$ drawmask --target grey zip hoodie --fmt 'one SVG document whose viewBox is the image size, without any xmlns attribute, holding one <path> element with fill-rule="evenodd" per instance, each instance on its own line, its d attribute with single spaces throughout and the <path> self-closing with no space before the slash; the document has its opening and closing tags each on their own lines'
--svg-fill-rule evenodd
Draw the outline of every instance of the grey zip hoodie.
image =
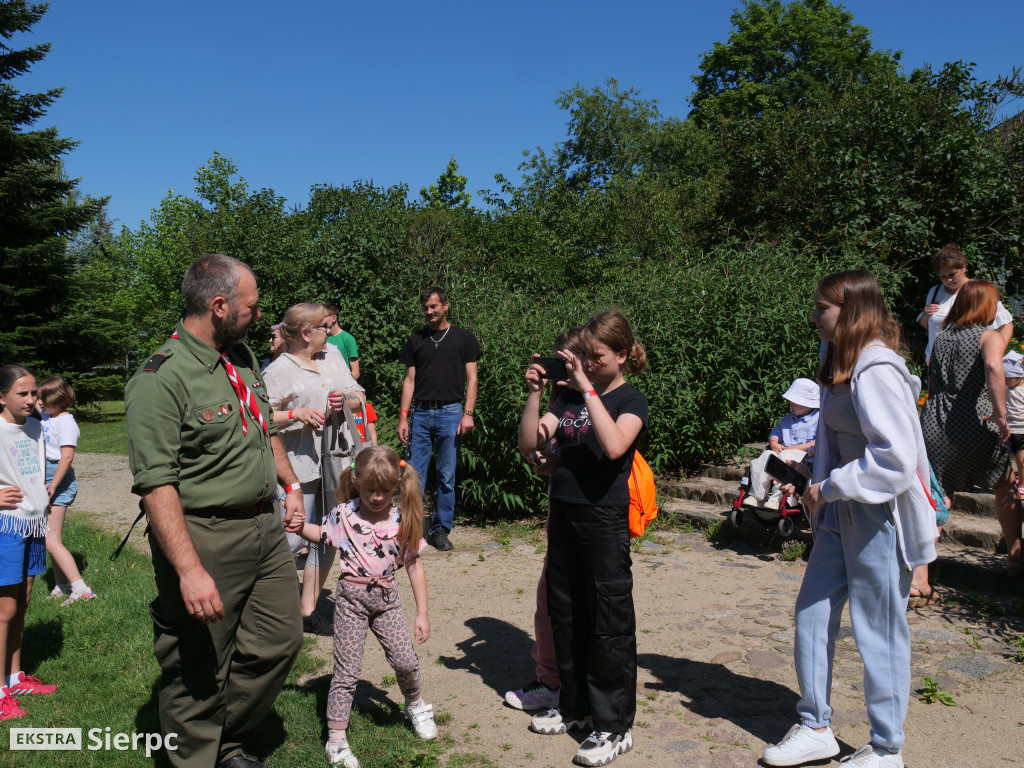
<svg viewBox="0 0 1024 768">
<path fill-rule="evenodd" d="M 936 559 L 935 540 L 938 535 L 935 513 L 929 494 L 929 466 L 916 405 L 920 390 L 920 380 L 909 372 L 903 358 L 877 340 L 862 351 L 851 378 L 852 401 L 867 442 L 864 458 L 842 465 L 835 432 L 828 428 L 824 418 L 820 418 L 815 443 L 816 454 L 812 482 L 820 482 L 821 497 L 830 502 L 843 499 L 888 506 L 897 531 L 900 553 L 904 566 L 911 569 Z M 821 411 L 824 412 L 829 389 L 822 387 Z"/>
</svg>

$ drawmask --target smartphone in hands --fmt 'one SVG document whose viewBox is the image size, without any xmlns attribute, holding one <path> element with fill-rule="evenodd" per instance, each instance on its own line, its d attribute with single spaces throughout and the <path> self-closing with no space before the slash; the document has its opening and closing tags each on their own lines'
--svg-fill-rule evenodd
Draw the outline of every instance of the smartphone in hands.
<svg viewBox="0 0 1024 768">
<path fill-rule="evenodd" d="M 544 369 L 546 379 L 554 381 L 562 381 L 568 379 L 568 375 L 565 358 L 557 357 L 538 357 L 533 360 L 533 363 L 538 365 Z"/>
<path fill-rule="evenodd" d="M 783 485 L 793 485 L 797 494 L 802 495 L 807 487 L 808 481 L 806 477 L 773 453 L 768 457 L 765 470 L 768 474 Z"/>
</svg>

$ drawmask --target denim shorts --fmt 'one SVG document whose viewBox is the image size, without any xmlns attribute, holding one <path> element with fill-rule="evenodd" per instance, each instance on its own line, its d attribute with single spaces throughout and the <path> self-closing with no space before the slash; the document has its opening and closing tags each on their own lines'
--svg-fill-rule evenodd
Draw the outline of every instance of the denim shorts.
<svg viewBox="0 0 1024 768">
<path fill-rule="evenodd" d="M 58 506 L 67 507 L 71 505 L 75 499 L 77 494 L 77 481 L 74 468 L 69 466 L 67 471 L 51 500 L 51 506 Z M 46 460 L 46 480 L 47 486 L 52 480 L 59 461 Z"/>
<path fill-rule="evenodd" d="M 7 586 L 19 584 L 25 581 L 28 576 L 36 576 L 46 571 L 46 550 L 45 537 L 28 537 L 15 533 L 0 533 L 0 586 Z"/>
</svg>

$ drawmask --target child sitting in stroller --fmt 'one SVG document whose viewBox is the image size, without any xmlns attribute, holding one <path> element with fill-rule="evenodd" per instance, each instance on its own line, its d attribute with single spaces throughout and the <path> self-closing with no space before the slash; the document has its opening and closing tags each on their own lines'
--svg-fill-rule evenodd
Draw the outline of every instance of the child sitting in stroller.
<svg viewBox="0 0 1024 768">
<path fill-rule="evenodd" d="M 802 462 L 809 468 L 813 461 L 813 451 L 819 413 L 820 390 L 818 383 L 806 378 L 796 378 L 783 396 L 789 403 L 790 411 L 774 426 L 769 438 L 769 449 L 751 463 L 749 475 L 750 485 L 745 490 L 742 505 L 778 510 L 783 497 L 779 485 L 765 470 L 766 461 L 774 452 L 782 461 Z"/>
</svg>

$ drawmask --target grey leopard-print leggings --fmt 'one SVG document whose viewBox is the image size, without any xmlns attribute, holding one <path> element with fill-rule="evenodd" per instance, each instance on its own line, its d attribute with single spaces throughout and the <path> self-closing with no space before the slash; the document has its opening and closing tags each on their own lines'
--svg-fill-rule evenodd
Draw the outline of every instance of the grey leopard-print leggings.
<svg viewBox="0 0 1024 768">
<path fill-rule="evenodd" d="M 392 582 L 390 586 L 354 583 L 343 578 L 338 581 L 334 625 L 334 669 L 327 702 L 328 727 L 334 729 L 347 729 L 354 693 L 361 671 L 363 654 L 368 628 L 374 633 L 384 650 L 387 661 L 394 668 L 400 690 L 407 701 L 415 701 L 421 694 L 421 679 L 418 660 L 403 612 L 397 586 Z"/>
</svg>

